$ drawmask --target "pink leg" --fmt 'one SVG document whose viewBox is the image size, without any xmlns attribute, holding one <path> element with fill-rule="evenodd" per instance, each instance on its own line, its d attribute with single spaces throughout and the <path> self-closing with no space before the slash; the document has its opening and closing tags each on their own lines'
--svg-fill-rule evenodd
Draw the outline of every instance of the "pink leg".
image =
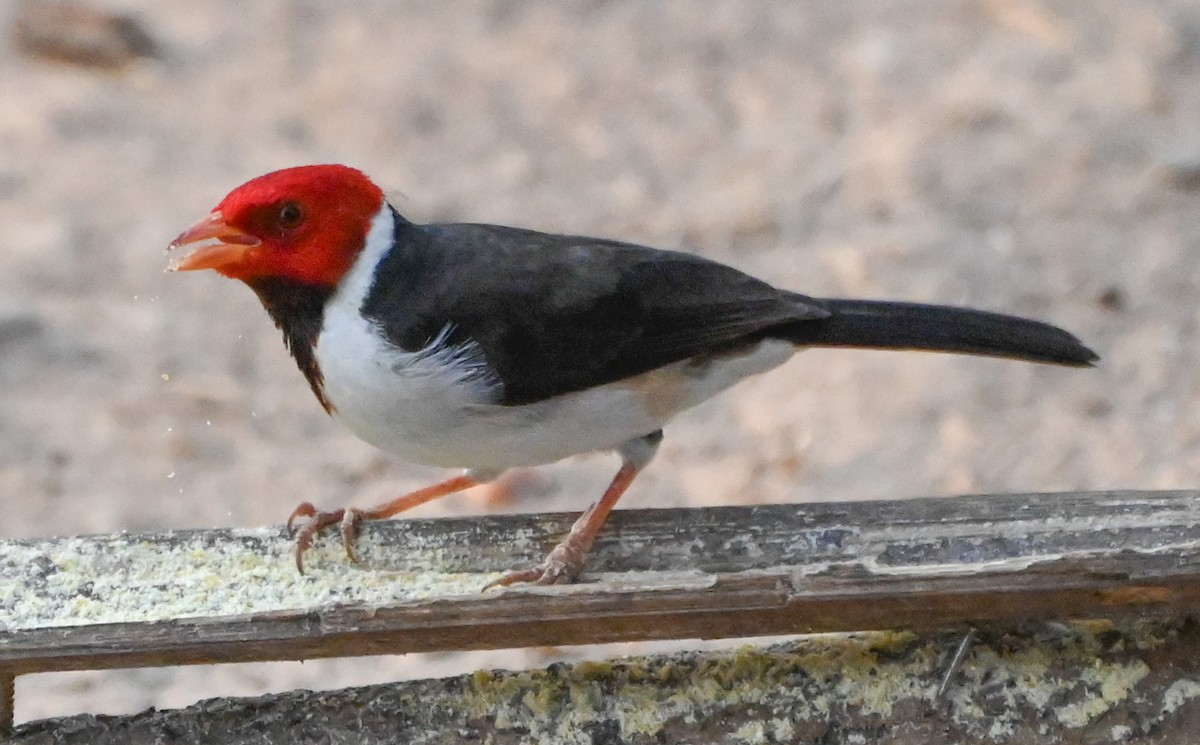
<svg viewBox="0 0 1200 745">
<path fill-rule="evenodd" d="M 617 502 L 633 481 L 641 467 L 627 461 L 622 466 L 601 498 L 587 509 L 575 522 L 566 538 L 554 547 L 541 563 L 529 569 L 513 571 L 487 584 L 483 589 L 528 582 L 542 585 L 572 582 L 583 570 L 587 555 L 594 543 L 596 537 Z"/>
</svg>

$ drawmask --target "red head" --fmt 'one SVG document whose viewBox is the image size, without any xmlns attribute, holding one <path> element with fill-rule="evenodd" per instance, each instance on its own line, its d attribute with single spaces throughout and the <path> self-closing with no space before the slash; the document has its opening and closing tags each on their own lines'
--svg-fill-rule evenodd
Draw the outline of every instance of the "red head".
<svg viewBox="0 0 1200 745">
<path fill-rule="evenodd" d="M 210 215 L 177 237 L 168 250 L 198 244 L 194 249 L 172 261 L 168 269 L 181 271 L 211 268 L 226 276 L 250 283 L 266 279 L 284 279 L 306 284 L 332 288 L 341 280 L 363 247 L 372 220 L 384 204 L 383 192 L 360 171 L 341 165 L 313 165 L 280 170 L 253 179 L 228 194 Z"/>
</svg>

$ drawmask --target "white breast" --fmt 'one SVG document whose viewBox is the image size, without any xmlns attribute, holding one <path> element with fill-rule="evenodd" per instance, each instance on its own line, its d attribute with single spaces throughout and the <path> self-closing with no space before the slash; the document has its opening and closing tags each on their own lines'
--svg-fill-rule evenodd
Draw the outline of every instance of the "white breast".
<svg viewBox="0 0 1200 745">
<path fill-rule="evenodd" d="M 787 342 L 767 341 L 741 355 L 717 358 L 700 364 L 680 362 L 635 378 L 518 407 L 490 404 L 498 382 L 491 378 L 477 349 L 445 346 L 445 332 L 424 350 L 408 353 L 391 346 L 360 312 L 376 266 L 393 244 L 393 217 L 386 206 L 374 220 L 363 252 L 326 307 L 324 323 L 315 351 L 324 378 L 325 392 L 337 415 L 359 438 L 407 460 L 428 465 L 493 470 L 547 463 L 580 453 L 617 448 L 625 442 L 660 429 L 672 416 L 713 396 L 743 378 L 773 368 L 787 359 L 796 350 Z"/>
</svg>

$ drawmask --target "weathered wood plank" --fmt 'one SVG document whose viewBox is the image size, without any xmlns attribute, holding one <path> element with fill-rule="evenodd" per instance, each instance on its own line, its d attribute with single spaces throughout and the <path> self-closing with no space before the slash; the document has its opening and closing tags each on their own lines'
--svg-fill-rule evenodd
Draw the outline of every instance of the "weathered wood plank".
<svg viewBox="0 0 1200 745">
<path fill-rule="evenodd" d="M 15 675 L 4 671 L 0 671 L 0 737 L 6 737 L 12 734 L 15 711 Z"/>
<path fill-rule="evenodd" d="M 1191 614 L 1200 611 L 1200 499 L 1195 491 L 988 496 L 891 502 L 788 505 L 692 510 L 619 511 L 599 542 L 583 584 L 478 593 L 496 573 L 538 559 L 570 525 L 572 515 L 524 515 L 465 520 L 402 520 L 366 526 L 361 544 L 366 564 L 350 567 L 331 538 L 310 558 L 310 574 L 300 577 L 291 565 L 290 544 L 280 530 L 193 532 L 0 542 L 0 670 L 18 674 L 38 671 L 282 659 L 657 639 L 706 638 L 890 628 L 938 628 L 993 621 Z"/>
<path fill-rule="evenodd" d="M 1192 745 L 1200 728 L 1200 633 L 1195 625 L 1093 622 L 979 629 L 945 691 L 938 695 L 941 678 L 962 634 L 893 632 L 807 637 L 771 647 L 697 652 L 552 666 L 546 670 L 482 672 L 443 680 L 412 681 L 327 692 L 300 691 L 249 699 L 213 699 L 180 709 L 117 717 L 77 716 L 22 725 L 11 742 L 21 745 L 99 745 L 160 742 L 281 743 L 500 743 L 764 743 L 867 742 L 882 745 L 946 745 L 976 741 L 1007 745 Z"/>
</svg>

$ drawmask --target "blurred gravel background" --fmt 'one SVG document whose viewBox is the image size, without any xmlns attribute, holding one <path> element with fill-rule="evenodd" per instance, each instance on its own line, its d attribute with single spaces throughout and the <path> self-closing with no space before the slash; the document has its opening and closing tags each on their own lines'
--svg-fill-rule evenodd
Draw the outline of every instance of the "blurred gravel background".
<svg viewBox="0 0 1200 745">
<path fill-rule="evenodd" d="M 1198 344 L 1200 280 L 1200 7 L 1192 0 L 988 0 L 840 2 L 485 2 L 92 0 L 91 10 L 130 16 L 114 26 L 79 18 L 36 25 L 63 5 L 27 0 L 0 5 L 0 412 L 2 537 L 277 523 L 303 498 L 327 506 L 376 503 L 441 473 L 387 460 L 324 416 L 251 292 L 215 276 L 165 275 L 162 248 L 238 183 L 279 166 L 338 161 L 366 169 L 413 219 L 497 222 L 692 249 L 805 293 L 949 302 L 1042 317 L 1076 331 L 1104 358 L 1092 372 L 934 355 L 815 351 L 680 418 L 623 506 L 860 499 L 974 492 L 1197 487 L 1200 461 Z M 115 713 L 184 705 L 198 698 L 431 676 L 495 665 L 526 666 L 588 651 L 535 651 L 35 676 L 19 680 L 18 721 L 80 711 Z M 501 510 L 582 509 L 606 485 L 616 459 L 599 455 L 517 475 L 503 496 L 476 492 L 421 509 L 424 515 Z"/>
</svg>

